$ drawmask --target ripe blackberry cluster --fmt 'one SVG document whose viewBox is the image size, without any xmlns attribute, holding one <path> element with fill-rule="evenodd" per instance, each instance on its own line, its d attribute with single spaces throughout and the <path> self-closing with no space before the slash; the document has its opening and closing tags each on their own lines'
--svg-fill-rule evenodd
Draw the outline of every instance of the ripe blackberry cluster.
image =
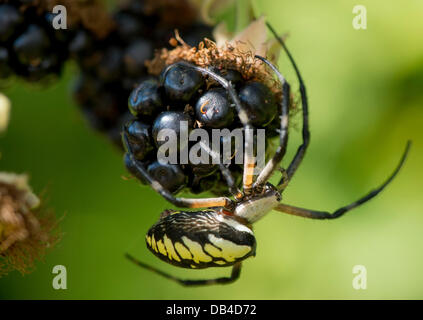
<svg viewBox="0 0 423 320">
<path fill-rule="evenodd" d="M 103 0 L 76 1 L 72 0 L 0 0 L 0 81 L 15 75 L 32 82 L 44 81 L 59 76 L 66 61 L 71 59 L 78 65 L 80 72 L 73 88 L 73 96 L 91 126 L 95 129 L 106 134 L 112 141 L 121 146 L 120 132 L 123 124 L 127 121 L 130 115 L 126 108 L 128 95 L 135 86 L 148 77 L 144 63 L 147 59 L 151 59 L 156 49 L 167 47 L 175 29 L 179 30 L 189 44 L 195 45 L 205 37 L 211 38 L 211 28 L 196 22 L 197 17 L 194 10 L 187 1 L 157 0 L 122 0 L 112 13 L 105 12 Z M 67 29 L 54 30 L 52 23 L 55 15 L 51 12 L 55 4 L 63 4 L 67 9 Z"/>
<path fill-rule="evenodd" d="M 197 194 L 208 191 L 220 196 L 227 195 L 227 186 L 218 166 L 210 161 L 209 164 L 160 164 L 157 158 L 158 149 L 164 142 L 162 138 L 158 139 L 158 133 L 163 129 L 169 129 L 176 133 L 179 142 L 181 120 L 187 122 L 189 131 L 199 127 L 206 130 L 211 140 L 213 129 L 221 129 L 226 128 L 230 130 L 243 127 L 235 108 L 226 90 L 221 87 L 209 77 L 204 75 L 180 62 L 175 62 L 165 67 L 158 78 L 146 80 L 141 83 L 131 92 L 128 102 L 129 109 L 134 118 L 125 124 L 123 132 L 123 140 L 126 145 L 126 149 L 131 151 L 135 159 L 142 162 L 151 176 L 171 192 L 175 194 L 184 189 L 192 193 Z M 224 69 L 210 65 L 209 68 L 219 75 L 230 81 L 237 91 L 240 101 L 246 109 L 252 125 L 256 128 L 266 128 L 266 143 L 272 137 L 277 135 L 276 128 L 279 121 L 278 112 L 278 99 L 276 94 L 263 82 L 247 79 L 238 71 L 234 69 Z M 236 164 L 233 159 L 228 166 L 238 185 L 242 182 L 243 164 Z M 135 169 L 130 160 L 129 153 L 125 154 L 124 160 L 128 171 L 144 183 L 143 179 Z M 188 142 L 188 150 L 200 140 Z M 232 152 L 237 152 L 236 147 L 232 144 Z M 178 143 L 176 148 L 180 150 L 183 146 Z M 219 152 L 223 151 L 223 143 Z"/>
<path fill-rule="evenodd" d="M 169 46 L 169 41 L 177 28 L 188 42 L 194 45 L 205 37 L 211 37 L 211 28 L 195 22 L 192 10 L 186 1 L 180 1 L 158 0 L 155 6 L 151 0 L 129 0 L 120 5 L 111 15 L 115 28 L 108 36 L 100 40 L 93 37 L 91 33 L 83 29 L 79 30 L 69 42 L 69 54 L 78 64 L 82 72 L 74 87 L 73 94 L 78 104 L 92 127 L 97 130 L 106 134 L 112 141 L 121 147 L 121 139 L 120 135 L 123 124 L 127 122 L 130 117 L 127 107 L 128 96 L 135 86 L 150 77 L 144 64 L 146 60 L 153 58 L 154 50 Z"/>
<path fill-rule="evenodd" d="M 54 14 L 45 10 L 41 10 L 36 6 L 32 4 L 36 1 L 26 0 L 18 0 L 12 1 L 0 0 L 0 80 L 5 79 L 14 74 L 32 82 L 41 80 L 50 75 L 59 75 L 63 65 L 68 57 L 67 46 L 67 34 L 56 30 L 52 26 Z"/>
</svg>

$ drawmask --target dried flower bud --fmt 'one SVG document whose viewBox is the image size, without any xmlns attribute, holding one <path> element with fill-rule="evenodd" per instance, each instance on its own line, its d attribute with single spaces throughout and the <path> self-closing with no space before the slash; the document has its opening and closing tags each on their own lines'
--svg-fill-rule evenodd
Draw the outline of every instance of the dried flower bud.
<svg viewBox="0 0 423 320">
<path fill-rule="evenodd" d="M 13 270 L 19 270 L 22 274 L 29 273 L 34 267 L 35 261 L 43 258 L 47 250 L 53 247 L 60 238 L 60 233 L 57 229 L 57 221 L 54 215 L 51 211 L 46 211 L 40 208 L 40 200 L 31 190 L 27 182 L 27 176 L 10 173 L 4 173 L 0 172 L 0 276 L 1 276 Z"/>
<path fill-rule="evenodd" d="M 4 94 L 0 93 L 0 133 L 6 130 L 8 125 L 10 115 L 10 111 L 11 105 L 10 100 Z"/>
</svg>

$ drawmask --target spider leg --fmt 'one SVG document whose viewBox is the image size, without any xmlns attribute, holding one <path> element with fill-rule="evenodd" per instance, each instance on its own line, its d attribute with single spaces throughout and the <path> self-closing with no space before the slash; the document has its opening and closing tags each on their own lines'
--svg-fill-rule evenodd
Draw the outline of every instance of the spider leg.
<svg viewBox="0 0 423 320">
<path fill-rule="evenodd" d="M 279 172 L 280 171 L 282 175 L 281 182 L 282 183 L 278 184 L 277 189 L 280 193 L 281 192 L 286 188 L 289 183 L 288 176 L 286 170 L 283 168 L 279 168 Z"/>
<path fill-rule="evenodd" d="M 289 105 L 290 97 L 290 86 L 283 76 L 278 70 L 271 62 L 264 58 L 256 55 L 255 57 L 259 59 L 268 65 L 275 73 L 282 84 L 282 90 L 283 96 L 281 106 L 281 110 L 282 110 L 280 118 L 281 122 L 280 133 L 280 144 L 275 153 L 273 157 L 266 165 L 259 175 L 254 185 L 254 189 L 260 192 L 265 184 L 274 172 L 279 166 L 286 152 L 287 143 L 288 139 Z"/>
<path fill-rule="evenodd" d="M 298 149 L 293 159 L 288 167 L 287 172 L 289 180 L 291 180 L 301 162 L 304 157 L 306 151 L 310 141 L 309 123 L 308 114 L 308 100 L 305 86 L 299 70 L 290 52 L 286 46 L 284 42 L 277 34 L 273 27 L 267 22 L 265 23 L 269 29 L 283 48 L 287 55 L 294 69 L 298 79 L 300 86 L 300 90 L 302 105 L 303 123 L 302 134 L 303 142 Z M 278 182 L 281 183 L 282 181 Z"/>
<path fill-rule="evenodd" d="M 227 284 L 231 283 L 235 281 L 239 278 L 241 270 L 241 262 L 235 264 L 232 269 L 231 275 L 228 277 L 224 277 L 213 279 L 189 280 L 181 279 L 171 275 L 158 269 L 151 266 L 140 261 L 128 254 L 125 254 L 126 258 L 127 258 L 138 266 L 153 272 L 168 279 L 176 282 L 182 285 L 187 286 L 199 286 L 206 285 L 223 284 Z"/>
<path fill-rule="evenodd" d="M 242 194 L 240 190 L 238 189 L 236 185 L 235 180 L 232 175 L 230 170 L 229 170 L 220 160 L 218 165 L 221 172 L 228 186 L 230 193 L 237 199 L 238 199 L 242 198 Z M 219 157 L 218 155 L 205 144 L 202 142 L 200 142 L 201 147 L 214 159 L 218 159 Z"/>
<path fill-rule="evenodd" d="M 244 153 L 244 160 L 243 183 L 243 190 L 246 195 L 252 194 L 253 179 L 254 175 L 255 163 L 255 159 L 252 154 L 253 154 L 253 129 L 249 124 L 244 127 L 245 134 Z"/>
<path fill-rule="evenodd" d="M 202 73 L 208 75 L 221 84 L 228 92 L 237 110 L 238 116 L 244 128 L 245 137 L 244 150 L 244 162 L 243 185 L 243 190 L 246 195 L 251 194 L 252 188 L 255 164 L 255 159 L 252 154 L 253 146 L 253 128 L 251 124 L 247 113 L 245 109 L 241 103 L 236 92 L 231 83 L 224 78 L 218 75 L 214 72 L 208 69 L 197 66 L 187 62 L 179 62 L 188 67 L 190 67 Z"/>
<path fill-rule="evenodd" d="M 171 203 L 178 207 L 191 208 L 225 207 L 231 209 L 234 207 L 233 201 L 228 198 L 224 197 L 210 198 L 183 198 L 175 197 L 165 188 L 156 180 L 152 177 L 145 168 L 142 162 L 138 161 L 134 158 L 132 150 L 127 137 L 124 133 L 123 138 L 126 149 L 127 148 L 130 158 L 132 164 L 142 178 L 157 192 L 164 198 Z"/>
<path fill-rule="evenodd" d="M 346 206 L 342 207 L 331 213 L 323 211 L 319 211 L 306 209 L 288 205 L 280 203 L 275 209 L 275 210 L 286 213 L 307 218 L 316 219 L 334 219 L 340 217 L 347 212 L 363 204 L 373 198 L 381 192 L 395 177 L 398 173 L 402 167 L 408 154 L 411 145 L 411 141 L 408 141 L 405 150 L 399 163 L 394 171 L 387 179 L 383 184 L 378 187 L 356 201 Z"/>
</svg>

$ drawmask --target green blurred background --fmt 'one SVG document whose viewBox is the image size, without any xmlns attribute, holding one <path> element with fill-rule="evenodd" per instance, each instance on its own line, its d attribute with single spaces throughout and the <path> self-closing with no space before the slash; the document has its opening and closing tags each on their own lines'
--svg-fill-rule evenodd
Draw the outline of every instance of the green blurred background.
<svg viewBox="0 0 423 320">
<path fill-rule="evenodd" d="M 404 168 L 397 178 L 380 196 L 339 220 L 329 221 L 314 221 L 273 212 L 254 226 L 258 243 L 257 256 L 246 261 L 239 281 L 231 285 L 197 288 L 185 288 L 134 266 L 122 257 L 126 251 L 162 269 L 185 278 L 205 278 L 229 274 L 229 269 L 213 269 L 197 271 L 179 269 L 159 261 L 144 246 L 144 234 L 157 219 L 162 210 L 171 206 L 148 188 L 121 178 L 125 173 L 120 154 L 103 138 L 88 128 L 69 96 L 69 88 L 76 69 L 69 65 L 63 79 L 46 90 L 17 83 L 5 92 L 13 101 L 11 122 L 8 132 L 0 138 L 1 171 L 29 172 L 36 193 L 47 190 L 49 205 L 60 215 L 66 214 L 62 224 L 64 238 L 31 275 L 22 276 L 15 272 L 0 279 L 0 298 L 47 299 L 354 299 L 423 299 L 423 75 L 423 2 L 419 0 L 401 1 L 363 0 L 359 2 L 367 8 L 367 30 L 354 30 L 352 25 L 354 1 L 291 1 L 259 0 L 256 9 L 265 15 L 280 33 L 289 32 L 288 45 L 295 57 L 308 87 L 310 105 L 311 143 L 302 166 L 284 194 L 285 203 L 323 210 L 332 210 L 357 198 L 382 182 L 396 165 L 408 139 L 414 140 L 412 150 Z M 52 286 L 52 267 L 59 264 L 68 267 L 68 289 L 56 291 Z M 356 290 L 352 288 L 353 265 L 364 265 L 367 269 L 367 290 Z M 278 65 L 297 91 L 298 86 L 290 66 L 283 54 Z M 300 142 L 299 129 L 291 131 L 287 163 Z"/>
</svg>

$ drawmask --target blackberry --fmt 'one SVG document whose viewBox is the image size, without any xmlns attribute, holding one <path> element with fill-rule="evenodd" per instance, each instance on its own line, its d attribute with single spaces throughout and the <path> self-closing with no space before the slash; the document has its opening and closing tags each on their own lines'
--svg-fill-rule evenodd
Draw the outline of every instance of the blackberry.
<svg viewBox="0 0 423 320">
<path fill-rule="evenodd" d="M 243 82 L 243 78 L 240 72 L 237 71 L 232 69 L 225 70 L 226 72 L 221 75 L 225 78 L 225 79 L 229 81 L 236 87 L 241 83 Z"/>
<path fill-rule="evenodd" d="M 44 57 L 39 64 L 35 65 L 28 65 L 27 70 L 28 72 L 26 80 L 31 81 L 38 81 L 42 79 L 46 79 L 48 76 L 60 74 L 62 66 L 62 64 L 59 59 L 56 55 L 50 55 Z"/>
<path fill-rule="evenodd" d="M 181 121 L 187 121 L 189 130 L 199 127 L 206 129 L 210 138 L 213 129 L 238 129 L 242 132 L 243 127 L 227 90 L 216 84 L 213 80 L 181 62 L 176 62 L 163 67 L 160 72 L 156 72 L 160 80 L 146 80 L 133 90 L 129 97 L 129 109 L 136 120 L 129 122 L 126 128 L 133 125 L 134 121 L 148 121 L 152 123 L 151 138 L 154 143 L 153 150 L 148 145 L 148 157 L 139 148 L 141 144 L 132 141 L 128 129 L 124 130 L 125 141 L 130 144 L 130 148 L 135 158 L 139 159 L 152 173 L 157 174 L 155 170 L 159 167 L 158 162 L 158 149 L 166 142 L 158 140 L 158 133 L 165 128 L 175 133 L 178 146 L 174 149 L 180 152 Z M 278 115 L 277 98 L 267 85 L 261 82 L 245 79 L 239 71 L 229 68 L 227 69 L 211 65 L 209 68 L 233 83 L 240 100 L 244 105 L 251 123 L 258 128 L 265 128 Z M 174 194 L 186 188 L 189 192 L 196 194 L 208 191 L 218 195 L 227 195 L 228 189 L 225 180 L 216 164 L 190 163 L 178 165 L 180 178 L 176 179 L 168 172 L 172 166 L 161 165 L 163 172 L 158 180 Z M 235 144 L 235 139 L 222 135 L 219 153 L 223 155 L 223 143 L 230 142 L 232 154 L 227 155 L 230 159 L 244 147 L 244 142 L 240 140 L 241 146 Z M 234 160 L 230 160 L 229 167 L 238 186 L 242 183 L 243 165 L 236 164 Z M 182 181 L 182 174 L 186 177 L 179 189 L 172 183 L 177 180 Z M 196 142 L 191 141 L 187 144 L 191 148 Z M 163 178 L 169 176 L 170 182 Z M 271 129 L 276 132 L 277 127 Z M 210 154 L 207 158 L 211 161 Z M 254 147 L 256 153 L 256 143 Z"/>
<path fill-rule="evenodd" d="M 147 125 L 137 120 L 133 120 L 125 125 L 123 134 L 127 135 L 130 146 L 135 158 L 140 161 L 144 160 L 147 156 L 153 149 L 153 145 L 150 133 L 150 126 Z"/>
<path fill-rule="evenodd" d="M 167 129 L 171 130 L 176 133 L 178 144 L 178 149 L 185 147 L 187 145 L 180 145 L 180 138 L 182 126 L 183 122 L 186 122 L 188 131 L 190 130 L 193 124 L 191 117 L 187 114 L 179 111 L 165 111 L 160 114 L 155 120 L 152 129 L 152 136 L 157 147 L 159 147 L 165 143 L 165 141 L 160 141 L 158 136 L 160 131 L 163 129 Z"/>
<path fill-rule="evenodd" d="M 189 182 L 189 191 L 194 194 L 198 194 L 206 192 L 214 189 L 218 183 L 220 179 L 220 175 L 219 173 L 215 173 L 206 177 L 203 177 L 195 175 L 191 176 L 191 178 Z"/>
<path fill-rule="evenodd" d="M 6 3 L 0 3 L 0 44 L 1 52 L 0 63 L 3 63 L 7 51 L 9 71 L 5 72 L 3 67 L 1 67 L 0 78 L 5 78 L 14 74 L 28 81 L 37 81 L 42 80 L 52 75 L 59 76 L 63 66 L 68 56 L 65 32 L 59 32 L 53 28 L 52 23 L 54 15 L 35 1 L 13 1 Z"/>
<path fill-rule="evenodd" d="M 145 73 L 146 71 L 144 64 L 146 60 L 150 58 L 154 49 L 153 44 L 149 40 L 143 39 L 139 39 L 126 48 L 125 52 L 123 60 L 124 60 L 125 72 L 130 76 L 136 77 L 141 75 Z"/>
<path fill-rule="evenodd" d="M 234 119 L 234 108 L 230 106 L 230 102 L 225 89 L 221 88 L 215 88 L 208 91 L 199 98 L 196 104 L 195 110 L 197 119 L 207 127 L 215 128 L 219 128 L 226 127 L 230 126 Z"/>
<path fill-rule="evenodd" d="M 271 122 L 277 113 L 278 111 L 274 96 L 268 87 L 263 84 L 259 82 L 254 81 L 246 83 L 239 91 L 239 96 L 241 103 L 243 103 L 246 108 L 249 115 L 250 120 L 253 125 L 261 126 L 265 126 Z"/>
<path fill-rule="evenodd" d="M 181 102 L 185 103 L 190 101 L 193 96 L 204 84 L 204 80 L 201 74 L 197 71 L 177 63 L 175 63 L 167 68 L 162 76 L 162 83 L 164 87 L 166 94 L 171 101 L 177 102 Z"/>
<path fill-rule="evenodd" d="M 16 7 L 8 4 L 2 4 L 0 7 L 0 42 L 5 43 L 11 38 L 18 28 L 19 25 L 22 24 L 24 18 Z"/>
<path fill-rule="evenodd" d="M 218 166 L 213 164 L 196 164 L 198 165 L 191 164 L 191 171 L 193 176 L 196 176 L 202 178 L 212 175 L 218 170 Z"/>
<path fill-rule="evenodd" d="M 87 30 L 79 30 L 70 41 L 68 47 L 69 52 L 72 58 L 76 59 L 83 66 L 83 61 L 85 57 L 89 56 L 91 54 L 94 47 L 94 40 Z"/>
<path fill-rule="evenodd" d="M 223 69 L 223 70 L 219 68 L 211 66 L 212 67 L 208 67 L 210 70 L 221 76 L 227 80 L 230 81 L 233 86 L 237 88 L 241 83 L 245 83 L 241 73 L 239 71 L 232 69 Z"/>
<path fill-rule="evenodd" d="M 42 61 L 43 57 L 45 56 L 50 45 L 49 39 L 45 31 L 40 27 L 34 24 L 32 24 L 14 41 L 13 46 L 14 52 L 15 52 L 20 63 L 27 65 L 36 65 L 38 61 Z"/>
<path fill-rule="evenodd" d="M 207 191 L 210 191 L 213 195 L 220 196 L 231 196 L 230 191 L 229 193 L 228 188 L 225 180 L 223 176 L 218 174 L 216 183 L 212 188 Z M 237 186 L 242 186 L 243 168 L 238 165 L 231 165 L 229 168 L 233 177 L 235 180 Z"/>
<path fill-rule="evenodd" d="M 114 17 L 114 21 L 116 22 L 116 30 L 117 34 L 121 39 L 125 39 L 132 40 L 143 35 L 145 28 L 144 24 L 140 20 L 136 18 L 136 16 L 127 12 L 117 12 Z"/>
<path fill-rule="evenodd" d="M 12 72 L 12 70 L 10 66 L 10 60 L 9 53 L 7 49 L 3 47 L 0 47 L 0 79 L 5 78 L 7 78 Z"/>
<path fill-rule="evenodd" d="M 123 67 L 123 52 L 119 47 L 115 46 L 111 46 L 105 51 L 103 56 L 98 66 L 98 74 L 101 79 L 105 79 L 107 81 L 115 81 L 119 80 L 121 75 L 121 71 Z"/>
<path fill-rule="evenodd" d="M 161 164 L 156 161 L 149 165 L 147 169 L 148 173 L 156 180 L 159 182 L 167 189 L 171 192 L 175 193 L 184 188 L 185 184 L 186 177 L 179 165 L 173 164 Z"/>
<path fill-rule="evenodd" d="M 192 10 L 187 1 L 160 1 L 156 2 L 141 0 L 129 0 L 124 2 L 111 13 L 114 29 L 104 37 L 96 37 L 94 33 L 89 30 L 82 28 L 76 31 L 69 41 L 69 54 L 79 67 L 83 75 L 75 87 L 74 96 L 77 103 L 81 108 L 90 125 L 103 132 L 121 147 L 121 143 L 117 133 L 122 130 L 122 121 L 126 116 L 128 105 L 130 112 L 143 121 L 147 121 L 151 125 L 155 117 L 164 110 L 167 105 L 162 99 L 164 88 L 155 82 L 144 82 L 150 78 L 145 65 L 146 61 L 153 58 L 156 49 L 169 47 L 169 41 L 174 35 L 176 27 L 182 36 L 189 38 L 195 44 L 202 40 L 204 36 L 211 38 L 211 28 L 195 22 L 196 16 L 192 14 Z M 104 91 L 108 91 L 107 95 L 111 101 L 102 106 L 103 99 L 99 99 L 95 96 L 105 96 Z M 96 86 L 91 85 L 95 78 Z M 82 85 L 80 81 L 89 83 Z"/>
<path fill-rule="evenodd" d="M 130 112 L 135 116 L 151 116 L 155 115 L 163 108 L 162 95 L 159 85 L 158 81 L 152 80 L 142 82 L 136 89 L 134 89 L 130 95 L 128 104 Z"/>
<path fill-rule="evenodd" d="M 77 64 L 82 74 L 75 88 L 74 96 L 88 122 L 97 130 L 101 131 L 122 147 L 116 133 L 122 131 L 122 123 L 127 117 L 127 107 L 128 95 L 136 85 L 142 82 L 149 76 L 144 64 L 147 59 L 153 58 L 154 50 L 169 46 L 169 41 L 175 28 L 195 45 L 205 36 L 211 38 L 211 28 L 196 22 L 196 15 L 188 1 L 163 1 L 131 0 L 123 1 L 110 15 L 105 12 L 102 0 L 76 1 L 68 4 L 68 30 L 55 30 L 52 25 L 55 16 L 52 12 L 54 1 L 16 0 L 0 0 L 0 80 L 15 75 L 29 81 L 37 81 L 59 76 L 66 61 L 70 58 Z M 147 106 L 143 105 L 142 110 L 148 113 Z M 94 20 L 91 16 L 92 12 L 97 13 Z"/>
</svg>

